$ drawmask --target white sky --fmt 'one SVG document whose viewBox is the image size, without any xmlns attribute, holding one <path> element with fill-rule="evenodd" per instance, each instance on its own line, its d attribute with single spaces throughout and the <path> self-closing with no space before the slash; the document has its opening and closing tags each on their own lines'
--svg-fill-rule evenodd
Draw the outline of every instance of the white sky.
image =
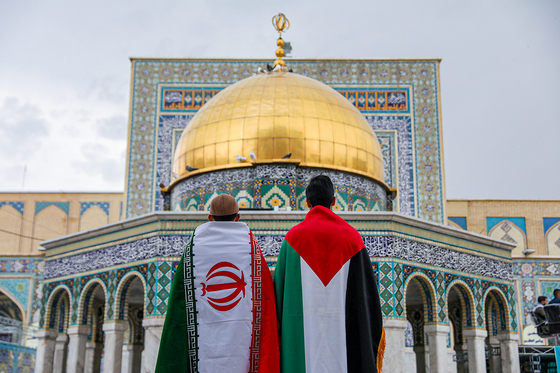
<svg viewBox="0 0 560 373">
<path fill-rule="evenodd" d="M 281 10 L 290 19 L 291 27 L 284 38 L 293 44 L 293 58 L 442 58 L 441 73 L 445 168 L 448 198 L 543 199 L 560 199 L 560 0 L 424 1 L 287 1 L 280 2 L 252 1 L 116 1 L 98 0 L 94 2 L 55 0 L 50 1 L 0 0 L 0 191 L 124 191 L 126 139 L 130 93 L 130 57 L 217 57 L 274 59 L 276 33 L 269 20 Z M 22 190 L 24 165 L 28 169 Z"/>
</svg>

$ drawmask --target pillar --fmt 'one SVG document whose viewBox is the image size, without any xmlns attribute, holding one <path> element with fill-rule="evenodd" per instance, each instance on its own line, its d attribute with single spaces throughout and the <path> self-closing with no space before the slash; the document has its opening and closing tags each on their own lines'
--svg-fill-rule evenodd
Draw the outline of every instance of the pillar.
<svg viewBox="0 0 560 373">
<path fill-rule="evenodd" d="M 95 372 L 93 368 L 94 364 L 95 355 L 95 351 L 97 343 L 93 342 L 87 342 L 86 345 L 84 363 L 84 373 L 93 373 Z"/>
<path fill-rule="evenodd" d="M 103 370 L 107 373 L 121 373 L 123 344 L 124 340 L 124 333 L 128 326 L 123 321 L 115 321 L 113 322 L 105 322 L 103 325 L 104 337 L 104 361 Z"/>
<path fill-rule="evenodd" d="M 501 334 L 497 334 L 497 338 L 500 342 L 501 357 L 502 373 L 520 373 L 520 366 L 518 346 L 519 336 L 518 334 L 508 333 Z"/>
<path fill-rule="evenodd" d="M 141 364 L 141 360 L 143 345 L 133 344 L 128 344 L 123 347 L 123 354 L 122 373 L 136 373 L 140 372 Z"/>
<path fill-rule="evenodd" d="M 488 365 L 490 372 L 502 372 L 501 363 L 501 354 L 495 355 L 493 353 L 494 349 L 500 350 L 500 343 L 495 336 L 487 338 L 486 343 L 487 349 L 489 352 L 488 361 Z"/>
<path fill-rule="evenodd" d="M 476 329 L 472 329 L 468 330 L 464 330 L 463 335 L 465 338 L 467 343 L 468 363 L 468 373 L 486 373 L 487 371 L 486 367 L 485 350 L 485 339 L 488 334 L 486 330 Z"/>
<path fill-rule="evenodd" d="M 155 371 L 155 369 L 161 336 L 163 330 L 164 318 L 151 318 L 147 319 L 143 319 L 142 324 L 145 329 L 144 338 L 144 349 L 142 353 L 141 373 L 150 373 Z M 404 333 L 403 338 L 404 340 Z"/>
<path fill-rule="evenodd" d="M 85 359 L 86 347 L 87 339 L 90 329 L 89 327 L 85 325 L 79 326 L 72 326 L 68 328 L 67 333 L 69 337 L 68 352 L 67 373 L 84 373 Z"/>
<path fill-rule="evenodd" d="M 53 363 L 54 359 L 55 345 L 56 338 L 58 334 L 56 331 L 42 330 L 37 332 L 37 337 L 38 343 L 36 352 L 35 365 L 35 373 L 52 373 Z"/>
<path fill-rule="evenodd" d="M 383 372 L 402 373 L 406 373 L 405 338 L 405 331 L 407 327 L 407 322 L 404 320 L 383 320 L 383 326 L 385 330 L 386 344 L 383 368 Z"/>
<path fill-rule="evenodd" d="M 67 348 L 68 338 L 67 334 L 58 334 L 55 343 L 54 355 L 53 362 L 53 368 L 52 373 L 64 373 L 66 368 Z"/>
<path fill-rule="evenodd" d="M 424 344 L 419 346 L 415 346 L 414 345 L 413 350 L 416 356 L 416 372 L 419 373 L 426 373 L 426 353 Z"/>
<path fill-rule="evenodd" d="M 446 325 L 434 324 L 436 325 L 424 325 L 424 331 L 428 336 L 429 350 L 430 372 L 433 373 L 448 373 L 448 367 L 447 338 L 450 328 Z"/>
<path fill-rule="evenodd" d="M 451 357 L 451 361 L 454 361 L 454 355 L 457 355 L 456 368 L 457 373 L 468 373 L 467 364 L 468 366 L 468 359 L 464 360 L 465 353 L 469 354 L 468 353 L 466 349 L 466 344 L 465 346 L 462 342 L 461 344 L 455 344 Z M 460 356 L 461 358 L 458 357 Z"/>
<path fill-rule="evenodd" d="M 88 342 L 86 344 L 86 348 L 84 368 L 84 373 L 99 373 L 101 366 L 101 359 L 103 347 L 103 343 Z"/>
</svg>

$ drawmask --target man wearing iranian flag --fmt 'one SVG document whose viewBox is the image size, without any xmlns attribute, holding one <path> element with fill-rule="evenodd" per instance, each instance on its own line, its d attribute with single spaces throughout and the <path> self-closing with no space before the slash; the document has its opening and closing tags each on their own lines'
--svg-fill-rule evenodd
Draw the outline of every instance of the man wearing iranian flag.
<svg viewBox="0 0 560 373">
<path fill-rule="evenodd" d="M 281 345 L 281 371 L 287 373 L 332 373 L 381 372 L 385 345 L 385 340 L 378 292 L 370 259 L 360 234 L 344 220 L 330 210 L 335 203 L 333 184 L 327 176 L 322 175 L 312 178 L 306 190 L 307 204 L 311 208 L 304 220 L 289 231 L 282 245 L 275 270 L 274 281 Z"/>
<path fill-rule="evenodd" d="M 199 372 L 218 373 L 279 372 L 279 352 L 272 277 L 257 242 L 246 224 L 239 222 L 239 209 L 234 197 L 223 194 L 214 198 L 211 204 L 209 222 L 196 228 L 182 256 L 173 279 L 155 373 L 194 373 Z"/>
</svg>

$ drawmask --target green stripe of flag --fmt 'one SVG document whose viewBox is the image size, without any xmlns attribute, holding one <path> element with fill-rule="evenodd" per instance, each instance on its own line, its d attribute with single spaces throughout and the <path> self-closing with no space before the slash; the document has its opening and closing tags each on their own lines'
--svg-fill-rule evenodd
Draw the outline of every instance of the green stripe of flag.
<svg viewBox="0 0 560 373">
<path fill-rule="evenodd" d="M 292 372 L 305 373 L 305 347 L 304 340 L 303 307 L 301 273 L 301 259 L 298 253 L 284 240 L 278 259 L 274 278 L 277 307 L 277 311 L 279 315 L 281 340 L 281 372 Z M 291 295 L 285 299 L 283 296 L 286 293 Z"/>
</svg>

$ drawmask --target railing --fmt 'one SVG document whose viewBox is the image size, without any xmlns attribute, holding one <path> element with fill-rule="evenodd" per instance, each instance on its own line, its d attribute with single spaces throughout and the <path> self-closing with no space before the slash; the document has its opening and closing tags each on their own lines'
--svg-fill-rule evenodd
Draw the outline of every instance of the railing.
<svg viewBox="0 0 560 373">
<path fill-rule="evenodd" d="M 461 353 L 457 353 L 454 355 L 453 356 L 453 361 L 456 362 L 468 362 L 468 354 L 467 352 L 463 352 Z"/>
<path fill-rule="evenodd" d="M 20 372 L 25 373 L 32 373 L 34 370 L 36 350 L 32 348 L 21 346 L 17 344 L 2 342 L 0 342 L 0 372 L 5 373 L 16 373 Z"/>
<path fill-rule="evenodd" d="M 0 316 L 0 334 L 5 335 L 11 335 L 11 340 L 3 342 L 8 342 L 16 344 L 23 344 L 24 339 L 28 339 L 27 340 L 36 338 L 36 334 L 37 330 L 36 327 L 29 326 L 20 321 L 5 317 Z"/>
<path fill-rule="evenodd" d="M 30 373 L 34 371 L 36 349 L 23 346 L 24 342 L 29 341 L 36 338 L 36 327 L 29 326 L 20 321 L 5 317 L 0 316 L 0 335 L 5 340 L 0 342 L 0 373 Z"/>
</svg>

